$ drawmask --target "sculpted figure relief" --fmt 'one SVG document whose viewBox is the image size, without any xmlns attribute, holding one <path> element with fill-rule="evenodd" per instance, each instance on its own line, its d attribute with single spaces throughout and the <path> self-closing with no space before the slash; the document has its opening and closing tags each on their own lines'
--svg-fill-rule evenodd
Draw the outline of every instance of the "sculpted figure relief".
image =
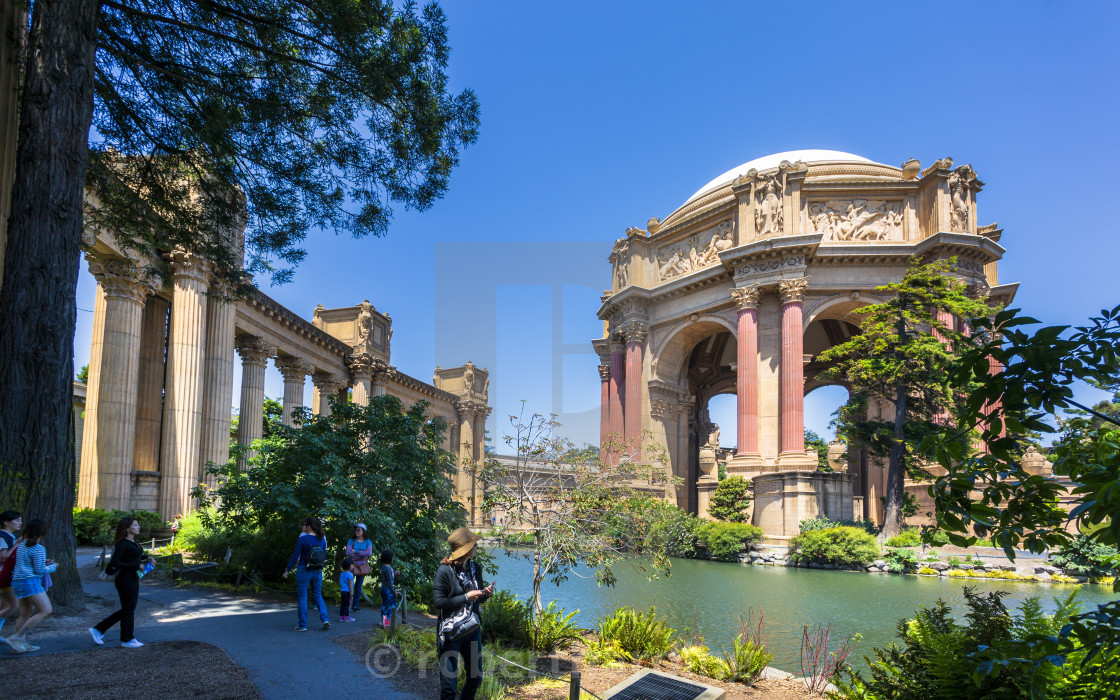
<svg viewBox="0 0 1120 700">
<path fill-rule="evenodd" d="M 777 175 L 766 179 L 760 183 L 757 189 L 755 213 L 756 232 L 759 236 L 780 235 L 783 230 L 784 219 L 782 201 L 782 188 Z"/>
<path fill-rule="evenodd" d="M 609 259 L 613 266 L 614 282 L 614 289 L 621 289 L 630 284 L 629 273 L 630 258 L 629 255 L 629 241 L 624 237 L 616 240 L 615 244 Z"/>
<path fill-rule="evenodd" d="M 719 263 L 719 254 L 733 246 L 733 223 L 729 220 L 719 224 L 709 232 L 690 237 L 685 241 L 667 246 L 661 249 L 657 259 L 658 263 L 659 279 L 662 281 Z"/>
<path fill-rule="evenodd" d="M 971 167 L 967 165 L 963 165 L 956 168 L 948 180 L 951 196 L 950 223 L 952 232 L 969 232 L 969 214 L 970 204 L 969 185 L 974 176 Z"/>
<path fill-rule="evenodd" d="M 881 241 L 902 239 L 903 207 L 902 202 L 890 202 L 878 200 L 855 199 L 850 201 L 836 200 L 809 203 L 808 210 L 809 219 L 815 232 L 825 234 L 825 240 L 848 241 Z"/>
</svg>

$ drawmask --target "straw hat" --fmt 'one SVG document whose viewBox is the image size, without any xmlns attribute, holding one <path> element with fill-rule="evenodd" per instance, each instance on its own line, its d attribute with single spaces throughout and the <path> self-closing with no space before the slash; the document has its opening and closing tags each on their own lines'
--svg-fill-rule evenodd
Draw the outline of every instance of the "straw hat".
<svg viewBox="0 0 1120 700">
<path fill-rule="evenodd" d="M 481 538 L 481 537 L 466 527 L 462 527 L 453 531 L 447 539 L 452 548 L 452 551 L 449 559 L 453 560 L 457 560 L 466 556 Z"/>
</svg>

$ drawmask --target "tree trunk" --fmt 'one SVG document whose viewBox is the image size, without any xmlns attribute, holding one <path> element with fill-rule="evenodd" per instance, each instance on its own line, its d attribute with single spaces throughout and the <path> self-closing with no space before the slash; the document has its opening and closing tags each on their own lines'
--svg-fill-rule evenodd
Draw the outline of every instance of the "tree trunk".
<svg viewBox="0 0 1120 700">
<path fill-rule="evenodd" d="M 93 106 L 93 74 L 99 0 L 35 0 L 33 11 L 21 108 L 3 287 L 0 291 L 0 453 L 0 493 L 29 520 L 39 518 L 49 522 L 50 531 L 44 542 L 51 557 L 59 563 L 50 596 L 60 605 L 82 607 L 84 598 L 76 566 L 72 517 L 75 482 L 72 397 L 75 296 L 83 222 L 83 202 L 89 131 Z"/>
<path fill-rule="evenodd" d="M 541 547 L 542 533 L 538 528 L 534 534 L 535 548 L 533 563 L 533 604 L 534 620 L 538 619 L 539 614 L 542 609 L 540 590 L 542 580 L 541 567 Z"/>
<path fill-rule="evenodd" d="M 903 458 L 905 443 L 905 425 L 907 405 L 907 396 L 905 388 L 901 385 L 896 387 L 894 428 L 894 439 L 889 458 L 886 488 L 884 524 L 882 533 L 885 539 L 898 534 L 902 529 L 902 508 L 904 500 L 904 469 Z"/>
</svg>

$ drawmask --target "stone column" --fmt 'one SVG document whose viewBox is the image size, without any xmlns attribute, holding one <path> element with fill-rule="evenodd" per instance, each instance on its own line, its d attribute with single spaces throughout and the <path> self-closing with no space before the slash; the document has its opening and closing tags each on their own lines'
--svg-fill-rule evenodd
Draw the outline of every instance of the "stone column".
<svg viewBox="0 0 1120 700">
<path fill-rule="evenodd" d="M 600 448 L 599 457 L 606 464 L 607 458 L 606 441 L 611 429 L 610 422 L 610 364 L 599 365 L 599 372 L 601 380 L 601 409 L 600 432 Z"/>
<path fill-rule="evenodd" d="M 647 333 L 645 323 L 631 321 L 625 330 L 626 340 L 626 378 L 624 412 L 624 439 L 635 460 L 640 460 L 641 447 L 642 413 L 642 384 L 643 348 Z"/>
<path fill-rule="evenodd" d="M 190 511 L 192 502 L 189 491 L 198 484 L 202 412 L 202 393 L 207 293 L 209 286 L 209 265 L 197 255 L 181 250 L 169 254 L 174 286 L 171 310 L 161 451 L 160 512 L 166 521 Z"/>
<path fill-rule="evenodd" d="M 209 302 L 205 338 L 204 382 L 199 474 L 199 480 L 212 488 L 217 481 L 207 471 L 209 462 L 222 467 L 229 462 L 229 454 L 233 381 L 235 305 L 229 299 L 230 289 L 223 285 L 214 291 Z"/>
<path fill-rule="evenodd" d="M 626 351 L 624 342 L 614 333 L 610 346 L 610 371 L 609 404 L 610 411 L 609 424 L 609 432 L 617 442 L 622 440 L 625 431 L 623 402 L 625 387 L 625 369 Z M 618 461 L 616 455 L 613 461 Z"/>
<path fill-rule="evenodd" d="M 759 437 L 758 343 L 758 285 L 751 285 L 747 287 L 732 289 L 731 295 L 738 308 L 737 333 L 737 456 L 760 458 Z"/>
<path fill-rule="evenodd" d="M 351 385 L 353 389 L 353 403 L 363 406 L 368 405 L 371 394 L 373 371 L 373 360 L 370 355 L 364 353 L 351 356 L 348 362 L 351 376 Z"/>
<path fill-rule="evenodd" d="M 144 297 L 155 290 L 156 283 L 128 260 L 98 260 L 90 262 L 90 270 L 97 277 L 104 292 L 104 320 L 96 413 L 97 495 L 95 501 L 98 508 L 128 510 L 129 506 L 135 437 L 138 375 Z"/>
<path fill-rule="evenodd" d="M 275 350 L 260 337 L 243 336 L 236 339 L 235 348 L 242 361 L 242 381 L 239 408 L 238 446 L 247 450 L 257 440 L 263 438 L 264 377 L 268 359 Z M 242 470 L 246 467 L 249 453 L 244 451 L 238 461 Z"/>
<path fill-rule="evenodd" d="M 99 281 L 95 294 L 92 340 L 88 374 L 85 413 L 83 421 L 83 441 L 79 472 L 78 506 L 90 508 L 95 507 L 98 493 L 97 476 L 98 472 L 96 446 L 97 440 L 97 403 L 105 319 L 105 299 L 104 290 Z M 94 259 L 87 255 L 87 262 L 93 263 Z"/>
<path fill-rule="evenodd" d="M 333 397 L 337 399 L 341 390 L 346 384 L 343 379 L 334 374 L 325 372 L 315 372 L 312 377 L 314 387 L 313 402 L 313 412 L 317 415 L 326 417 L 331 415 L 331 406 L 328 398 Z"/>
<path fill-rule="evenodd" d="M 167 327 L 169 301 L 154 295 L 145 302 L 140 349 L 135 442 L 133 461 L 135 471 L 157 473 L 160 469 L 160 449 L 165 375 L 166 371 Z"/>
<path fill-rule="evenodd" d="M 485 436 L 486 432 L 485 423 L 491 409 L 481 404 L 475 412 L 475 427 L 473 433 L 477 438 L 474 451 L 476 462 L 480 464 L 486 460 L 485 449 Z M 474 475 L 468 475 L 470 497 L 471 501 L 471 516 L 473 525 L 481 525 L 483 520 L 483 488 Z"/>
<path fill-rule="evenodd" d="M 456 406 L 460 422 L 460 429 L 458 450 L 459 458 L 459 467 L 455 479 L 455 497 L 469 512 L 473 512 L 470 497 L 470 476 L 463 468 L 474 460 L 474 418 L 477 407 L 474 402 L 467 400 L 460 400 Z"/>
<path fill-rule="evenodd" d="M 276 365 L 283 377 L 284 383 L 284 390 L 282 420 L 284 425 L 291 426 L 295 423 L 294 414 L 295 410 L 303 406 L 303 399 L 306 376 L 312 371 L 311 366 L 300 358 L 290 357 L 281 357 L 276 359 Z"/>
<path fill-rule="evenodd" d="M 782 305 L 782 349 L 780 369 L 781 387 L 781 409 L 780 460 L 787 455 L 801 459 L 794 460 L 803 462 L 805 455 L 803 398 L 804 400 L 802 306 L 804 293 L 810 279 L 806 278 L 783 280 L 778 284 Z"/>
</svg>

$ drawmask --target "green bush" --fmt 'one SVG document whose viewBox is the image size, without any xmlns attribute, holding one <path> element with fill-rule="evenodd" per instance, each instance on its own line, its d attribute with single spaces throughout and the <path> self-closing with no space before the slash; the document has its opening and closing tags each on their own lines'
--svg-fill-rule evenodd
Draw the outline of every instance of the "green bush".
<svg viewBox="0 0 1120 700">
<path fill-rule="evenodd" d="M 1080 535 L 1062 547 L 1057 554 L 1051 556 L 1051 564 L 1076 575 L 1096 578 L 1116 575 L 1120 568 L 1120 551 L 1115 547 L 1097 543 L 1085 536 Z"/>
<path fill-rule="evenodd" d="M 139 522 L 141 530 L 136 540 L 149 539 L 167 528 L 167 524 L 158 513 L 141 510 L 130 511 L 118 510 L 108 510 L 97 508 L 76 508 L 73 512 L 73 525 L 78 544 L 93 545 L 111 545 L 117 523 L 125 516 L 131 516 Z"/>
<path fill-rule="evenodd" d="M 882 557 L 887 564 L 888 570 L 894 573 L 903 573 L 914 570 L 918 568 L 918 558 L 915 552 L 909 549 L 901 548 L 887 551 Z"/>
<path fill-rule="evenodd" d="M 880 528 L 871 521 L 859 519 L 855 520 L 844 520 L 834 521 L 824 517 L 819 517 L 800 521 L 800 533 L 818 530 L 831 529 L 837 527 L 855 527 L 877 536 L 880 532 Z"/>
<path fill-rule="evenodd" d="M 488 644 L 518 644 L 527 646 L 527 632 L 529 624 L 529 612 L 527 604 L 516 596 L 505 590 L 498 590 L 488 599 L 483 607 L 483 643 Z"/>
<path fill-rule="evenodd" d="M 657 660 L 665 657 L 674 645 L 673 637 L 675 630 L 669 627 L 665 620 L 657 618 L 655 610 L 652 606 L 647 613 L 641 613 L 628 606 L 615 611 L 612 615 L 600 620 L 598 628 L 601 648 L 616 648 L 623 660 L 630 661 Z"/>
<path fill-rule="evenodd" d="M 679 653 L 683 664 L 690 672 L 712 678 L 723 679 L 730 675 L 730 667 L 724 659 L 717 655 L 712 655 L 709 648 L 703 645 L 696 645 L 682 648 Z"/>
<path fill-rule="evenodd" d="M 709 506 L 709 512 L 712 517 L 718 520 L 727 522 L 742 523 L 747 521 L 747 514 L 752 499 L 753 487 L 751 483 L 741 476 L 735 475 L 721 480 L 711 496 Z"/>
<path fill-rule="evenodd" d="M 764 644 L 759 641 L 752 640 L 740 635 L 733 640 L 733 649 L 727 660 L 729 671 L 726 680 L 739 683 L 752 684 L 757 680 L 773 658 L 773 654 L 769 653 Z"/>
<path fill-rule="evenodd" d="M 714 559 L 721 561 L 735 561 L 740 553 L 747 547 L 761 541 L 763 534 L 762 529 L 746 523 L 728 523 L 716 521 L 703 523 L 695 532 L 699 543 L 703 545 Z"/>
<path fill-rule="evenodd" d="M 947 533 L 941 530 L 928 530 L 923 533 L 923 538 L 926 543 L 936 547 L 944 547 L 950 543 L 949 537 Z"/>
<path fill-rule="evenodd" d="M 530 649 L 537 652 L 550 653 L 558 649 L 567 649 L 582 638 L 580 629 L 571 622 L 572 618 L 577 614 L 578 610 L 565 614 L 564 610 L 557 607 L 555 599 L 547 605 L 540 613 L 535 616 L 528 632 Z"/>
<path fill-rule="evenodd" d="M 921 545 L 921 534 L 917 528 L 906 528 L 896 535 L 888 539 L 884 544 L 889 547 L 911 547 Z"/>
<path fill-rule="evenodd" d="M 662 517 L 652 523 L 649 529 L 649 538 L 660 538 L 664 543 L 666 552 L 669 556 L 691 558 L 696 556 L 698 540 L 697 531 L 704 524 L 699 519 L 687 512 L 671 504 L 666 504 L 670 506 L 661 514 Z"/>
<path fill-rule="evenodd" d="M 854 527 L 837 527 L 828 529 L 804 532 L 790 540 L 790 559 L 796 563 L 809 562 L 841 565 L 865 564 L 879 557 L 880 550 L 874 535 Z"/>
</svg>

